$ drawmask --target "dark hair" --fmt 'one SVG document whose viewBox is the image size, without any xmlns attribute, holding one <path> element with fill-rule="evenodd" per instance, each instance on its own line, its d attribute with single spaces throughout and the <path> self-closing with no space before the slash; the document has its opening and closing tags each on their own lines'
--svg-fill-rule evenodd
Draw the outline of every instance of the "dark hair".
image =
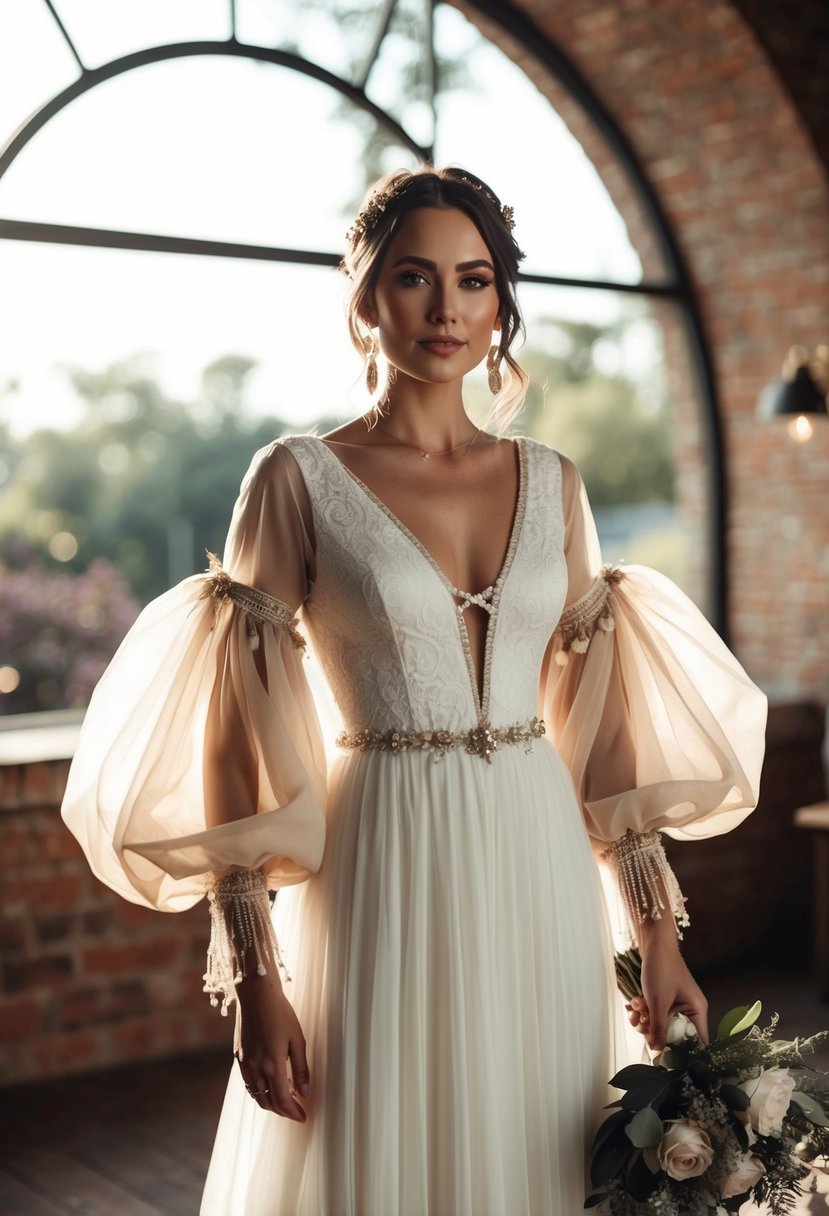
<svg viewBox="0 0 829 1216">
<path fill-rule="evenodd" d="M 439 207 L 455 208 L 465 213 L 477 227 L 492 257 L 499 304 L 500 333 L 499 356 L 508 369 L 501 392 L 496 396 L 490 416 L 502 430 L 521 408 L 530 381 L 511 353 L 511 346 L 524 329 L 516 295 L 519 262 L 525 257 L 513 236 L 499 199 L 482 180 L 466 170 L 454 166 L 438 169 L 430 165 L 423 165 L 415 170 L 395 170 L 379 180 L 368 192 L 348 236 L 348 248 L 339 267 L 350 278 L 351 288 L 347 303 L 347 318 L 352 342 L 362 356 L 366 353 L 365 315 L 381 270 L 385 254 L 402 220 L 415 209 Z"/>
</svg>

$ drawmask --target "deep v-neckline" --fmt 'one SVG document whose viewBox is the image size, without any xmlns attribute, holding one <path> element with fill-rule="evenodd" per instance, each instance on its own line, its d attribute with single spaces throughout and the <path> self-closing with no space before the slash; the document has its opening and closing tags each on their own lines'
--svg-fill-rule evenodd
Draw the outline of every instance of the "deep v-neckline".
<svg viewBox="0 0 829 1216">
<path fill-rule="evenodd" d="M 490 695 L 491 662 L 501 597 L 522 534 L 527 494 L 526 454 L 522 436 L 514 440 L 517 449 L 519 470 L 517 495 L 507 547 L 498 575 L 486 592 L 492 591 L 489 613 L 485 636 L 484 659 L 480 685 L 462 607 L 456 606 L 455 614 L 474 699 L 480 724 L 488 724 Z M 469 593 L 456 588 L 426 546 L 380 497 L 373 492 L 333 451 L 326 441 L 320 437 L 314 436 L 329 456 L 348 479 L 394 526 L 422 556 L 443 585 L 452 599 L 468 597 Z"/>
</svg>

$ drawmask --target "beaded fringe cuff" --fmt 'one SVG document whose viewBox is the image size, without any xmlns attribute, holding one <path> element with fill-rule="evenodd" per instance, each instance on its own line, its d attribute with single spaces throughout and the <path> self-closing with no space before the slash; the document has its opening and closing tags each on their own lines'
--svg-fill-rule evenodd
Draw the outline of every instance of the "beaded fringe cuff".
<svg viewBox="0 0 829 1216">
<path fill-rule="evenodd" d="M 587 593 L 564 610 L 554 633 L 558 644 L 555 656 L 556 663 L 560 666 L 568 664 L 570 652 L 585 653 L 596 628 L 610 633 L 615 627 L 612 607 L 611 588 L 625 577 L 623 570 L 607 564 L 602 569 Z"/>
<path fill-rule="evenodd" d="M 259 635 L 256 622 L 268 621 L 286 628 L 295 648 L 302 649 L 306 646 L 305 639 L 296 627 L 298 623 L 289 606 L 282 601 L 256 588 L 233 580 L 223 568 L 220 559 L 208 550 L 210 576 L 205 583 L 202 595 L 212 597 L 217 604 L 228 598 L 247 614 L 247 628 L 251 649 L 256 650 L 259 646 Z"/>
<path fill-rule="evenodd" d="M 254 961 L 258 975 L 266 975 L 269 966 L 276 965 L 286 980 L 290 980 L 272 923 L 266 876 L 261 870 L 239 870 L 215 880 L 208 893 L 211 917 L 211 932 L 203 990 L 210 995 L 210 1004 L 216 1008 L 221 995 L 221 1014 L 226 1017 L 231 1003 L 237 1002 L 233 1050 L 241 1060 L 241 1013 L 235 989 L 248 972 Z"/>
<path fill-rule="evenodd" d="M 648 918 L 659 921 L 667 906 L 674 917 L 678 936 L 682 940 L 682 931 L 690 922 L 685 906 L 685 899 L 667 859 L 659 832 L 636 833 L 629 830 L 624 837 L 613 843 L 602 855 L 615 871 L 620 894 L 625 908 L 628 932 L 632 941 L 636 941 L 636 930 L 639 923 Z"/>
</svg>

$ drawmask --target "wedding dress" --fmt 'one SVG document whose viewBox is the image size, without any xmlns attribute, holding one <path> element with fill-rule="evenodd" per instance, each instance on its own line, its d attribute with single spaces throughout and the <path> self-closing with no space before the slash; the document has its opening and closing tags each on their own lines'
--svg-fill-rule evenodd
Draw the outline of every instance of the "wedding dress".
<svg viewBox="0 0 829 1216">
<path fill-rule="evenodd" d="M 665 578 L 639 568 L 603 569 L 582 483 L 573 465 L 543 443 L 517 439 L 520 479 L 512 532 L 500 575 L 484 597 L 490 616 L 480 685 L 464 621 L 473 593 L 457 590 L 410 530 L 315 436 L 281 438 L 256 455 L 237 502 L 221 574 L 195 575 L 147 607 L 125 640 L 92 699 L 71 773 L 63 812 L 99 876 L 128 899 L 172 911 L 203 897 L 209 872 L 263 868 L 279 893 L 273 912 L 290 979 L 284 985 L 306 1036 L 312 1088 L 305 1125 L 265 1112 L 245 1093 L 239 1069 L 233 1065 L 203 1199 L 202 1216 L 574 1216 L 583 1209 L 586 1146 L 601 1114 L 617 1034 L 610 931 L 595 856 L 630 832 L 690 838 L 728 831 L 755 805 L 763 743 L 765 700 L 694 606 Z M 308 677 L 306 635 L 342 716 L 340 746 L 329 761 Z"/>
</svg>

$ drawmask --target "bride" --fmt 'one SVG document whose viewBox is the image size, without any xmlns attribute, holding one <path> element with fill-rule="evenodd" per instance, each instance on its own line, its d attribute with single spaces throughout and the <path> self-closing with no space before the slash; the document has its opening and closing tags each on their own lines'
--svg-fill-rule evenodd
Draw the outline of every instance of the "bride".
<svg viewBox="0 0 829 1216">
<path fill-rule="evenodd" d="M 326 435 L 283 437 L 256 454 L 242 485 L 223 558 L 145 608 L 95 692 L 70 776 L 63 812 L 99 876 L 130 900 L 174 912 L 208 894 L 213 922 L 205 990 L 237 1015 L 236 1052 L 203 1199 L 202 1216 L 570 1216 L 583 1208 L 586 1150 L 623 1042 L 626 1015 L 613 986 L 611 936 L 597 860 L 614 875 L 630 935 L 642 948 L 644 996 L 627 1015 L 654 1050 L 664 1045 L 668 1014 L 680 1009 L 706 1038 L 706 1000 L 682 960 L 677 938 L 688 918 L 660 834 L 689 839 L 725 832 L 740 822 L 757 800 L 766 701 L 691 603 L 652 570 L 602 567 L 591 513 L 575 465 L 544 444 L 506 434 L 527 384 L 512 352 L 522 326 L 515 293 L 519 259 L 511 211 L 471 172 L 427 167 L 390 174 L 372 189 L 348 234 L 349 326 L 377 404 L 371 412 Z M 343 718 L 336 758 L 328 762 L 303 658 L 309 641 Z M 463 407 L 463 376 L 486 359 L 494 402 L 489 426 L 476 428 Z"/>
</svg>

